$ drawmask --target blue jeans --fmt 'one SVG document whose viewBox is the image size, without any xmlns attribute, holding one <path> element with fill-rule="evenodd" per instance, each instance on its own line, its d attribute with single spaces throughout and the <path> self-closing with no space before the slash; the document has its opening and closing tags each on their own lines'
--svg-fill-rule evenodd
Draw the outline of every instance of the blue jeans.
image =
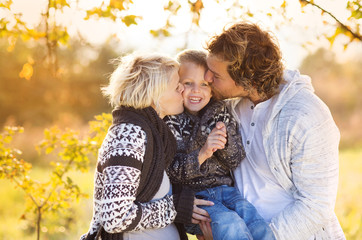
<svg viewBox="0 0 362 240">
<path fill-rule="evenodd" d="M 211 225 L 214 240 L 224 239 L 241 240 L 273 240 L 275 238 L 270 228 L 263 218 L 258 213 L 254 206 L 242 197 L 240 193 L 236 188 L 224 185 L 200 191 L 196 195 L 197 198 L 208 200 L 214 202 L 214 206 L 198 206 L 201 208 L 206 210 L 209 214 L 212 220 Z M 189 233 L 195 234 L 199 234 L 200 229 L 194 229 L 197 225 L 192 227 L 188 224 L 186 228 Z"/>
</svg>

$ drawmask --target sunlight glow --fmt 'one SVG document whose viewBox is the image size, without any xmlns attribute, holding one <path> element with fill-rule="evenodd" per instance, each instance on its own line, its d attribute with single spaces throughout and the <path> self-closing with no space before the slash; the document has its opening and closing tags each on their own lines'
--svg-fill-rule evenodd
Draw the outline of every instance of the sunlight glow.
<svg viewBox="0 0 362 240">
<path fill-rule="evenodd" d="M 293 18 L 293 23 L 285 25 L 279 24 L 286 20 L 277 13 L 284 1 L 280 0 L 269 1 L 265 0 L 250 0 L 242 1 L 226 0 L 217 2 L 213 0 L 203 0 L 204 7 L 202 11 L 202 16 L 199 23 L 200 29 L 194 31 L 191 21 L 191 15 L 187 1 L 178 1 L 181 5 L 177 16 L 173 16 L 170 21 L 175 27 L 172 31 L 172 37 L 165 39 L 160 38 L 156 40 L 149 33 L 150 29 L 156 30 L 163 27 L 169 16 L 168 12 L 164 10 L 164 5 L 169 1 L 163 0 L 133 0 L 126 13 L 143 17 L 136 26 L 127 27 L 120 21 L 112 22 L 108 20 L 92 18 L 84 21 L 85 11 L 101 5 L 105 0 L 71 0 L 69 8 L 65 8 L 63 12 L 52 13 L 61 24 L 67 27 L 71 36 L 75 36 L 79 33 L 92 44 L 101 44 L 108 40 L 110 36 L 117 36 L 123 48 L 156 51 L 160 51 L 173 54 L 183 47 L 194 48 L 202 48 L 206 40 L 211 36 L 221 31 L 226 24 L 234 21 L 229 14 L 234 14 L 250 21 L 255 22 L 274 33 L 278 39 L 287 64 L 293 68 L 297 66 L 302 58 L 309 52 L 329 43 L 324 39 L 315 38 L 323 31 L 331 31 L 331 27 L 323 25 L 323 21 L 333 23 L 334 20 L 324 14 L 323 17 L 318 9 L 307 6 L 303 13 L 300 9 L 299 1 L 286 1 L 287 6 L 285 14 L 289 18 Z M 14 0 L 12 11 L 22 13 L 22 18 L 30 26 L 36 26 L 40 21 L 47 3 L 45 0 Z M 348 18 L 348 12 L 345 8 L 346 2 L 338 0 L 331 0 L 327 3 L 322 1 L 317 3 L 332 12 L 337 17 L 343 21 Z M 270 11 L 274 11 L 272 20 L 267 16 Z M 340 55 L 344 53 L 341 49 L 336 49 Z M 231 8 L 229 13 L 221 9 Z M 247 12 L 252 12 L 253 16 L 248 16 Z M 301 47 L 306 44 L 307 48 Z"/>
</svg>

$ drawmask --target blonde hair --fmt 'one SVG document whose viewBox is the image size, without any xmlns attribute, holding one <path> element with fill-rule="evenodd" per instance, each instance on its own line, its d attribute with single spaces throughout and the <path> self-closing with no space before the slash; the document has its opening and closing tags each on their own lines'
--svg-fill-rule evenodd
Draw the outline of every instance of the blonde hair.
<svg viewBox="0 0 362 240">
<path fill-rule="evenodd" d="M 155 105 L 158 107 L 158 102 L 161 95 L 166 89 L 174 71 L 178 71 L 179 64 L 172 58 L 158 54 L 146 54 L 134 53 L 121 58 L 119 64 L 116 69 L 111 75 L 108 86 L 102 88 L 103 95 L 109 99 L 109 101 L 113 107 L 125 106 L 132 107 L 139 109 Z"/>
</svg>

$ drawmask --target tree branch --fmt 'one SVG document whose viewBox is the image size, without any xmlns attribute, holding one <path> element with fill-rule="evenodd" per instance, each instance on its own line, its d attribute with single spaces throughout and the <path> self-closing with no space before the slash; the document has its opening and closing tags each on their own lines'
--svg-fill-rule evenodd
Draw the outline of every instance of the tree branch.
<svg viewBox="0 0 362 240">
<path fill-rule="evenodd" d="M 352 31 L 348 26 L 344 24 L 339 20 L 330 12 L 326 10 L 320 6 L 311 1 L 307 0 L 300 0 L 300 2 L 307 4 L 309 4 L 315 7 L 316 7 L 333 18 L 341 27 L 344 30 L 352 34 L 353 38 L 355 38 L 359 40 L 360 41 L 362 41 L 362 36 L 356 32 Z"/>
</svg>

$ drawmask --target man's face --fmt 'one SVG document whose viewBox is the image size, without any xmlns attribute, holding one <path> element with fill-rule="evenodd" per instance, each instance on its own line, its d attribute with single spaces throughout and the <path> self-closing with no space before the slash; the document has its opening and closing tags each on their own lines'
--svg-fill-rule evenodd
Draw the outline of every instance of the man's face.
<svg viewBox="0 0 362 240">
<path fill-rule="evenodd" d="M 236 97 L 248 97 L 248 93 L 243 87 L 236 85 L 235 81 L 231 77 L 227 71 L 228 62 L 222 60 L 215 55 L 211 54 L 207 58 L 207 64 L 209 69 L 205 75 L 205 80 L 211 85 L 213 92 L 213 96 L 218 99 L 224 99 Z"/>
</svg>

